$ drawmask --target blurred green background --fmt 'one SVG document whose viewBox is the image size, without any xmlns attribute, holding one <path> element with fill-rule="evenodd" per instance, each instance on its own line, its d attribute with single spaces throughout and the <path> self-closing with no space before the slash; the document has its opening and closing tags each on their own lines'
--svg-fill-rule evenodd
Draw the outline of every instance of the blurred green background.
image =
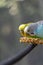
<svg viewBox="0 0 43 65">
<path fill-rule="evenodd" d="M 20 35 L 18 29 L 19 25 L 23 23 L 34 22 L 36 22 L 40 20 L 43 20 L 43 0 L 0 0 L 0 62 L 11 57 L 15 55 L 21 51 L 27 46 L 29 45 L 27 45 L 22 43 L 22 45 L 19 41 Z M 32 51 L 32 52 L 22 59 L 22 60 L 15 64 L 16 65 L 43 65 L 43 45 L 39 45 L 33 50 Z"/>
</svg>

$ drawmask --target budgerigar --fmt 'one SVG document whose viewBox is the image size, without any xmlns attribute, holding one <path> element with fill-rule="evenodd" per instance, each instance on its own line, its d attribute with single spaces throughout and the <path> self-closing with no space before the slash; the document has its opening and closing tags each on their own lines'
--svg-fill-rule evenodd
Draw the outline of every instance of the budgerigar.
<svg viewBox="0 0 43 65">
<path fill-rule="evenodd" d="M 36 37 L 43 38 L 43 19 L 42 21 L 34 22 L 36 23 L 31 23 L 23 24 L 19 26 L 19 29 L 23 37 L 24 36 L 29 36 L 29 35 L 33 37 L 33 36 Z"/>
</svg>

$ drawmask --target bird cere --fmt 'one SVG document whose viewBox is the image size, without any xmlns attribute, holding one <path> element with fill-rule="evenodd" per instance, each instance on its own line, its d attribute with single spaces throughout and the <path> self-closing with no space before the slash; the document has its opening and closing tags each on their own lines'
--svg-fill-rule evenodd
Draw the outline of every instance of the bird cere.
<svg viewBox="0 0 43 65">
<path fill-rule="evenodd" d="M 22 37 L 20 38 L 20 42 L 24 42 L 33 43 L 39 44 L 43 44 L 43 21 L 37 21 L 39 22 L 32 23 L 22 24 L 19 26 L 19 30 Z"/>
</svg>

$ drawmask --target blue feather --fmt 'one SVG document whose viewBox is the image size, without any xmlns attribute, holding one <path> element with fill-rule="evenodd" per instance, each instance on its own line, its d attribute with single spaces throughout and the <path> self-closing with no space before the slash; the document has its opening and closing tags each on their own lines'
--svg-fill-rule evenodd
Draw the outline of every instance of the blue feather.
<svg viewBox="0 0 43 65">
<path fill-rule="evenodd" d="M 39 24 L 37 28 L 34 32 L 37 36 L 43 38 L 43 24 Z"/>
</svg>

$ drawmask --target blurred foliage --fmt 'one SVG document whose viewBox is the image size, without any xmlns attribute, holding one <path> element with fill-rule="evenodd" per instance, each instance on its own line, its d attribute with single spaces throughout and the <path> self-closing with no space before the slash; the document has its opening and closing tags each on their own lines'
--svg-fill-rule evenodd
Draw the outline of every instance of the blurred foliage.
<svg viewBox="0 0 43 65">
<path fill-rule="evenodd" d="M 0 0 L 0 7 L 2 7 L 6 6 L 7 2 L 6 4 L 5 0 Z"/>
</svg>

